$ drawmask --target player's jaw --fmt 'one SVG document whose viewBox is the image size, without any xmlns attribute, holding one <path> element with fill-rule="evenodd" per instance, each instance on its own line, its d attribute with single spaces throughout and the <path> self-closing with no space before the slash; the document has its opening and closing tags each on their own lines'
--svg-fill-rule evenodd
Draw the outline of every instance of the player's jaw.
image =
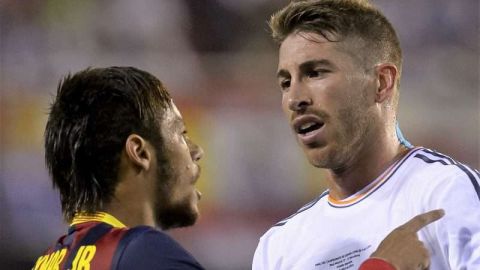
<svg viewBox="0 0 480 270">
<path fill-rule="evenodd" d="M 165 230 L 180 227 L 184 227 L 194 225 L 199 215 L 198 202 L 201 196 L 200 192 L 192 185 L 186 192 L 180 195 L 169 194 L 164 198 L 159 198 L 156 208 L 156 217 L 157 223 L 161 228 Z"/>
<path fill-rule="evenodd" d="M 192 205 L 191 200 L 183 200 L 172 204 L 165 207 L 161 207 L 157 213 L 157 224 L 164 230 L 181 227 L 191 226 L 195 223 L 199 215 L 198 209 L 196 205 Z"/>
<path fill-rule="evenodd" d="M 191 226 L 195 223 L 199 215 L 198 202 L 201 197 L 201 193 L 196 189 L 195 185 L 199 178 L 200 174 L 200 166 L 193 162 L 182 169 L 170 166 L 167 170 L 159 170 L 159 175 L 164 176 L 159 178 L 156 195 L 155 210 L 156 223 L 164 230 L 179 227 Z"/>
</svg>

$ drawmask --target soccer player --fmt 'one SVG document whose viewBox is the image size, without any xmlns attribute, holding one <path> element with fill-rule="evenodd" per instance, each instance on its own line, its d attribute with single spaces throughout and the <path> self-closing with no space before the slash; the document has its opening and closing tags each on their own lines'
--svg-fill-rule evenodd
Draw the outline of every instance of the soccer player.
<svg viewBox="0 0 480 270">
<path fill-rule="evenodd" d="M 34 269 L 204 269 L 185 249 L 163 232 L 155 228 L 167 229 L 195 224 L 198 214 L 197 204 L 201 194 L 194 188 L 200 172 L 198 163 L 204 151 L 189 139 L 181 115 L 161 82 L 149 73 L 132 67 L 109 67 L 84 70 L 66 78 L 60 83 L 56 97 L 51 109 L 45 132 L 45 147 L 46 163 L 55 187 L 59 190 L 63 214 L 70 225 L 67 234 L 61 237 L 36 262 Z"/>
<path fill-rule="evenodd" d="M 418 231 L 418 236 L 431 254 L 430 269 L 480 269 L 480 197 L 479 172 L 445 155 L 423 147 L 414 147 L 403 138 L 396 125 L 402 58 L 400 44 L 394 28 L 379 10 L 364 0 L 311 0 L 307 1 L 293 1 L 271 17 L 270 25 L 274 39 L 279 43 L 279 59 L 277 76 L 281 91 L 283 109 L 297 141 L 311 164 L 328 170 L 328 190 L 289 217 L 279 222 L 261 237 L 253 259 L 253 269 L 357 269 L 362 261 L 368 258 L 390 231 L 417 214 L 433 209 L 444 209 L 446 214 L 442 219 Z M 419 264 L 416 269 L 425 269 L 429 265 Z M 402 268 L 394 263 L 393 267 Z"/>
</svg>

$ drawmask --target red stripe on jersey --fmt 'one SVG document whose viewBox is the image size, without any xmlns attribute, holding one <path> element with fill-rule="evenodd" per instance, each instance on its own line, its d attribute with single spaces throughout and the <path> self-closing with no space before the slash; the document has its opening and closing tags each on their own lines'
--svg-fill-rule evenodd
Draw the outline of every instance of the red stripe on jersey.
<svg viewBox="0 0 480 270">
<path fill-rule="evenodd" d="M 112 228 L 109 233 L 105 235 L 101 238 L 95 243 L 96 249 L 96 253 L 91 263 L 91 269 L 111 269 L 112 263 L 112 259 L 118 246 L 119 242 L 127 231 L 127 228 Z"/>
<path fill-rule="evenodd" d="M 102 223 L 111 227 L 109 231 L 93 243 L 89 244 L 95 246 L 96 250 L 92 260 L 90 262 L 91 269 L 110 269 L 112 265 L 112 259 L 120 241 L 128 230 L 128 228 L 115 228 L 106 223 Z M 65 265 L 73 252 L 77 253 L 81 250 L 79 246 L 84 238 L 87 236 L 91 229 L 100 224 L 102 222 L 85 222 L 70 227 L 69 234 L 62 236 L 53 247 L 48 250 L 43 256 L 47 256 L 52 254 L 55 252 L 66 248 L 67 252 L 60 263 L 59 269 L 66 269 L 72 267 L 72 265 Z M 44 269 L 38 265 L 35 265 L 34 269 Z M 43 265 L 49 262 L 46 259 L 42 264 Z M 73 260 L 78 254 L 73 254 Z"/>
</svg>

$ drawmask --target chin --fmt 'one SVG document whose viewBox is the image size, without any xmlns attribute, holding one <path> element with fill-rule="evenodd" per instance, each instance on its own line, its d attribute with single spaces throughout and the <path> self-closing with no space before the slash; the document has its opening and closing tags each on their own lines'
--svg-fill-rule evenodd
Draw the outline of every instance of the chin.
<svg viewBox="0 0 480 270">
<path fill-rule="evenodd" d="M 175 228 L 191 226 L 195 224 L 199 216 L 197 204 L 190 201 L 183 201 L 183 202 L 176 204 L 158 208 L 156 216 L 157 224 L 164 230 L 172 229 Z"/>
<path fill-rule="evenodd" d="M 329 168 L 330 163 L 329 158 L 330 160 L 327 149 L 324 147 L 320 147 L 322 148 L 316 148 L 304 149 L 305 154 L 308 160 L 314 167 L 321 168 Z"/>
</svg>

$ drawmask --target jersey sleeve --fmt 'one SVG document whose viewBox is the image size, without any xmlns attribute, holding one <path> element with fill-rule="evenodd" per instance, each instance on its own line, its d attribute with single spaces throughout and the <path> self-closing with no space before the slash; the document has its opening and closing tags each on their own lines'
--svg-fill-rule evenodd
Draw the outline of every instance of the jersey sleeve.
<svg viewBox="0 0 480 270">
<path fill-rule="evenodd" d="M 153 229 L 149 229 L 140 233 L 137 236 L 131 237 L 124 242 L 122 250 L 119 251 L 117 267 L 113 269 L 121 270 L 134 269 L 143 270 L 158 269 L 167 270 L 203 270 L 204 268 L 182 247 L 178 243 L 165 233 Z"/>
<path fill-rule="evenodd" d="M 442 257 L 447 258 L 451 269 L 480 269 L 480 193 L 478 188 L 479 184 L 480 176 L 477 171 L 462 165 L 461 170 L 449 177 L 448 181 L 443 182 L 441 186 L 437 187 L 432 197 L 434 208 L 441 208 L 445 210 L 446 216 L 434 224 L 436 238 L 444 256 Z"/>
</svg>

